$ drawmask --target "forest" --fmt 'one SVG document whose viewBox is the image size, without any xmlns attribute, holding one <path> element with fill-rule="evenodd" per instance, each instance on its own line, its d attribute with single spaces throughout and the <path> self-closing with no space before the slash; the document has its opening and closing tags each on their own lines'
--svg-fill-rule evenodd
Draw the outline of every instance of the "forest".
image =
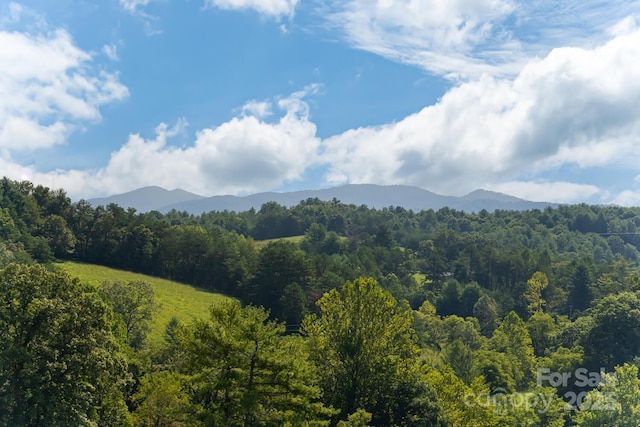
<svg viewBox="0 0 640 427">
<path fill-rule="evenodd" d="M 640 207 L 569 205 L 530 211 L 465 212 L 447 208 L 416 212 L 392 205 L 383 210 L 309 198 L 290 208 L 271 202 L 249 212 L 211 212 L 197 216 L 180 211 L 139 213 L 113 204 L 95 207 L 83 200 L 73 203 L 64 191 L 4 178 L 0 181 L 0 426 L 573 426 L 640 426 Z M 156 303 L 149 283 L 108 281 L 99 286 L 88 285 L 64 273 L 57 263 L 66 259 L 171 279 L 235 298 L 211 307 L 209 317 L 186 323 L 173 318 L 165 327 L 162 345 L 152 345 L 146 340 Z"/>
</svg>

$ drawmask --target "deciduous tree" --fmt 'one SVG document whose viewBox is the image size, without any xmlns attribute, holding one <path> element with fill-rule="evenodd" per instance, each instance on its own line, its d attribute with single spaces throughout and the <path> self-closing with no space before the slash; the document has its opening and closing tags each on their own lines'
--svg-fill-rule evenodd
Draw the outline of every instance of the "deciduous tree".
<svg viewBox="0 0 640 427">
<path fill-rule="evenodd" d="M 126 364 L 112 333 L 113 318 L 109 306 L 102 301 L 96 292 L 83 286 L 63 273 L 49 272 L 44 267 L 10 264 L 0 274 L 0 425 L 13 426 L 80 426 L 102 421 L 109 425 L 126 425 L 127 413 L 120 387 L 125 379 Z"/>
</svg>

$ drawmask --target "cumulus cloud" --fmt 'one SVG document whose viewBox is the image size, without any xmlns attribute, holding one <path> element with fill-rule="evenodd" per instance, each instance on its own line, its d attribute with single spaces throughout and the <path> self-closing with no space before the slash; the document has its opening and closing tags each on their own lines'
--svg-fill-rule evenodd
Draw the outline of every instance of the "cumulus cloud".
<svg viewBox="0 0 640 427">
<path fill-rule="evenodd" d="M 247 103 L 243 106 L 241 110 L 244 115 L 251 115 L 255 116 L 259 118 L 264 118 L 269 116 L 273 113 L 271 110 L 272 106 L 271 102 L 263 101 L 258 101 L 252 100 Z"/>
<path fill-rule="evenodd" d="M 151 184 L 172 188 L 180 187 L 202 194 L 234 194 L 268 190 L 301 178 L 310 167 L 325 166 L 327 184 L 362 183 L 411 184 L 445 194 L 463 194 L 480 187 L 488 188 L 536 200 L 571 202 L 593 197 L 627 203 L 635 200 L 633 193 L 610 197 L 604 190 L 592 185 L 541 179 L 545 172 L 568 166 L 582 169 L 615 165 L 635 170 L 640 159 L 640 121 L 637 106 L 640 102 L 640 29 L 620 33 L 606 43 L 593 48 L 558 48 L 542 59 L 530 63 L 514 78 L 485 76 L 450 89 L 439 101 L 395 123 L 355 129 L 321 140 L 316 135 L 316 127 L 311 120 L 306 97 L 319 91 L 316 85 L 281 99 L 264 101 L 252 100 L 238 110 L 235 118 L 216 127 L 198 130 L 194 142 L 180 149 L 167 143 L 175 129 L 161 124 L 152 140 L 132 134 L 127 143 L 113 154 L 105 167 L 94 171 L 60 171 L 38 177 L 46 181 L 53 179 L 74 195 L 91 196 L 116 193 Z"/>
<path fill-rule="evenodd" d="M 569 203 L 594 197 L 621 204 L 638 203 L 638 191 L 629 190 L 613 196 L 597 186 L 543 178 L 546 172 L 569 166 L 581 169 L 615 167 L 638 171 L 640 156 L 640 31 L 632 17 L 601 28 L 594 24 L 597 34 L 608 34 L 609 41 L 587 47 L 578 45 L 553 49 L 533 61 L 515 32 L 503 30 L 505 20 L 514 20 L 523 28 L 541 21 L 551 13 L 523 14 L 516 0 L 480 0 L 474 3 L 458 2 L 371 0 L 336 1 L 328 15 L 335 25 L 341 24 L 354 45 L 444 74 L 461 69 L 469 78 L 446 92 L 436 103 L 393 123 L 357 128 L 320 141 L 310 114 L 307 97 L 320 91 L 315 85 L 280 99 L 250 101 L 236 111 L 236 117 L 215 127 L 198 130 L 190 143 L 179 148 L 171 144 L 169 139 L 186 129 L 186 119 L 172 127 L 160 124 L 151 139 L 133 133 L 101 169 L 41 172 L 34 166 L 14 164 L 5 153 L 46 148 L 63 142 L 79 123 L 100 119 L 100 106 L 128 96 L 126 89 L 115 74 L 93 70 L 91 55 L 78 48 L 64 30 L 34 34 L 0 31 L 0 63 L 0 167 L 8 176 L 66 188 L 73 197 L 90 197 L 117 193 L 148 185 L 181 188 L 203 194 L 236 194 L 268 190 L 302 178 L 311 167 L 326 166 L 325 184 L 362 183 L 411 184 L 445 194 L 462 194 L 483 187 L 530 199 Z M 240 9 L 251 8 L 276 18 L 293 13 L 297 2 L 210 0 L 209 6 Z M 552 22 L 542 29 L 546 42 L 574 30 L 576 39 L 582 31 L 570 26 L 561 29 Z M 574 5 L 580 17 L 584 7 L 563 0 L 558 14 L 568 14 Z M 601 22 L 620 14 L 614 1 Z M 545 0 L 533 2 L 529 8 L 544 8 Z M 133 9 L 141 7 L 148 1 L 137 1 Z M 513 52 L 519 53 L 505 62 Z"/>
<path fill-rule="evenodd" d="M 261 14 L 277 18 L 288 16 L 293 16 L 298 0 L 205 0 L 205 5 L 209 7 L 215 7 L 227 10 L 254 10 Z"/>
<path fill-rule="evenodd" d="M 128 89 L 119 82 L 117 74 L 98 71 L 91 67 L 92 56 L 76 46 L 68 33 L 62 29 L 35 34 L 12 31 L 0 31 L 0 85 L 0 148 L 6 155 L 12 151 L 42 149 L 64 142 L 69 133 L 81 122 L 100 120 L 99 106 L 122 99 L 128 96 Z"/>
<path fill-rule="evenodd" d="M 640 158 L 640 118 L 637 106 L 640 100 L 640 31 L 636 30 L 616 37 L 604 45 L 592 49 L 574 48 L 557 48 L 543 59 L 529 63 L 514 79 L 485 76 L 478 80 L 465 83 L 448 91 L 439 102 L 405 118 L 399 122 L 376 127 L 354 129 L 323 141 L 323 158 L 328 166 L 327 182 L 336 184 L 350 182 L 358 183 L 411 184 L 447 194 L 462 194 L 480 186 L 494 186 L 502 182 L 533 175 L 568 164 L 573 164 L 583 168 L 616 164 L 634 168 Z M 588 193 L 595 194 L 593 187 L 583 187 Z M 530 184 L 528 188 L 541 188 Z"/>
<path fill-rule="evenodd" d="M 496 75 L 514 75 L 533 57 L 546 55 L 553 47 L 567 45 L 585 47 L 602 40 L 609 26 L 634 13 L 640 13 L 640 3 L 623 0 L 603 2 L 587 2 L 575 0 L 479 0 L 475 1 L 405 0 L 326 0 L 320 10 L 331 27 L 341 30 L 347 42 L 360 49 L 366 50 L 396 61 L 416 65 L 434 73 L 457 79 L 473 78 L 485 73 Z"/>
<path fill-rule="evenodd" d="M 612 204 L 620 205 L 625 206 L 640 206 L 640 190 L 624 190 L 619 194 L 614 197 L 611 201 Z"/>
<path fill-rule="evenodd" d="M 168 188 L 181 188 L 201 194 L 232 194 L 267 190 L 286 182 L 300 179 L 308 167 L 316 162 L 319 140 L 316 136 L 316 127 L 309 119 L 309 109 L 304 97 L 317 90 L 315 85 L 279 100 L 274 104 L 268 101 L 268 110 L 277 109 L 281 116 L 272 122 L 264 121 L 259 115 L 251 114 L 255 100 L 237 117 L 216 127 L 199 130 L 194 141 L 186 147 L 176 147 L 168 144 L 168 140 L 185 129 L 186 121 L 182 118 L 173 128 L 161 123 L 155 130 L 155 137 L 147 140 L 138 134 L 131 134 L 126 144 L 112 154 L 106 167 L 96 170 L 63 170 L 41 173 L 32 167 L 24 167 L 6 162 L 0 165 L 14 176 L 32 180 L 36 182 L 64 188 L 74 197 L 91 197 L 118 193 L 149 185 L 158 185 Z"/>
<path fill-rule="evenodd" d="M 565 203 L 580 202 L 597 195 L 602 195 L 603 191 L 596 186 L 587 184 L 581 184 L 561 181 L 557 182 L 539 181 L 514 181 L 494 185 L 490 188 L 491 190 L 508 194 L 528 200 L 535 201 Z"/>
</svg>

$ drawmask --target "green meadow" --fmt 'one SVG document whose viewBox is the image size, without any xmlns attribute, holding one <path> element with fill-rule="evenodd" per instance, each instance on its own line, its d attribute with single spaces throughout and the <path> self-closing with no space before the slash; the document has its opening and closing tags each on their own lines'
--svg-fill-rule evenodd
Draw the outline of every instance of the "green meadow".
<svg viewBox="0 0 640 427">
<path fill-rule="evenodd" d="M 160 342 L 166 325 L 173 316 L 177 318 L 182 322 L 189 322 L 195 318 L 208 318 L 209 308 L 212 304 L 230 298 L 223 295 L 210 292 L 188 285 L 164 279 L 96 265 L 73 262 L 64 262 L 58 265 L 71 276 L 79 278 L 81 282 L 89 284 L 97 287 L 105 281 L 119 281 L 123 283 L 135 281 L 145 281 L 153 286 L 155 298 L 158 308 L 154 314 L 151 324 L 149 339 L 152 343 Z"/>
</svg>

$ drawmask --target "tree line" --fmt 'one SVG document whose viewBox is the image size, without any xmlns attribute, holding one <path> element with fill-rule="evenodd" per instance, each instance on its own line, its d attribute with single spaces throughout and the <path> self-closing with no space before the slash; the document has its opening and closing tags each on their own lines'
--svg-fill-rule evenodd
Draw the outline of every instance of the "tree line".
<svg viewBox="0 0 640 427">
<path fill-rule="evenodd" d="M 548 312 L 575 317 L 590 306 L 592 301 L 614 291 L 628 290 L 640 255 L 640 208 L 577 205 L 521 212 L 509 211 L 467 213 L 446 208 L 415 212 L 395 206 L 379 210 L 310 198 L 289 209 L 270 201 L 257 210 L 242 212 L 213 212 L 197 215 L 174 211 L 164 214 L 157 212 L 141 213 L 114 205 L 94 207 L 82 200 L 73 204 L 63 191 L 5 179 L 0 180 L 0 266 L 12 260 L 44 262 L 70 259 L 164 277 L 237 297 L 244 302 L 269 307 L 273 317 L 297 325 L 305 314 L 316 311 L 315 301 L 325 292 L 361 276 L 373 277 L 397 298 L 407 300 L 415 310 L 427 299 L 435 305 L 439 314 L 469 316 L 481 295 L 493 299 L 500 317 L 513 310 L 524 318 L 527 314 L 527 304 L 523 298 L 529 278 L 537 271 L 544 272 L 550 282 L 543 291 Z M 265 237 L 275 239 L 303 235 L 301 244 L 276 240 L 261 242 Z"/>
</svg>

